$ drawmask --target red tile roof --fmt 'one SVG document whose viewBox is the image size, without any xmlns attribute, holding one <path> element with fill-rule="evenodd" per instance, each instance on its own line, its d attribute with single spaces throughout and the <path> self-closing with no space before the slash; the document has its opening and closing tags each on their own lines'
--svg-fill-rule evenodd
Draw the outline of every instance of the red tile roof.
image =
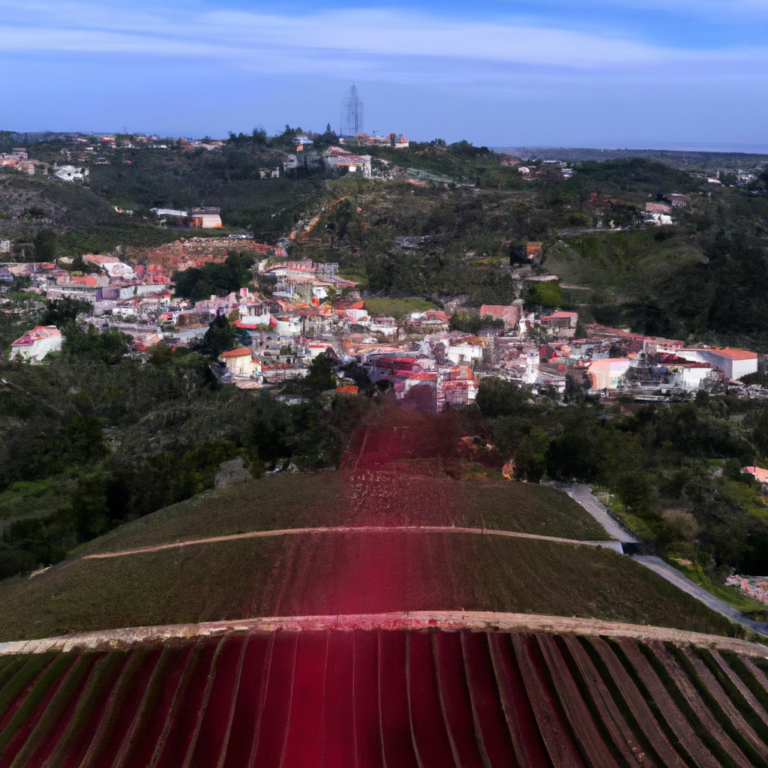
<svg viewBox="0 0 768 768">
<path fill-rule="evenodd" d="M 715 349 L 709 350 L 714 353 L 733 360 L 750 360 L 755 359 L 758 357 L 757 353 L 745 350 L 726 348 L 721 348 L 719 349 Z"/>
<path fill-rule="evenodd" d="M 248 355 L 252 355 L 252 350 L 246 347 L 242 347 L 223 353 L 219 358 L 231 358 L 244 356 Z"/>
</svg>

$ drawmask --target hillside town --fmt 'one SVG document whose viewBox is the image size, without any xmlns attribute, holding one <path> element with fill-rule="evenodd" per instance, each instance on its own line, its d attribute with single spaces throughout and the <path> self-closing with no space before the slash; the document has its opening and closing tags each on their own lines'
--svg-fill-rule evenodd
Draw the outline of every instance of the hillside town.
<svg viewBox="0 0 768 768">
<path fill-rule="evenodd" d="M 604 399 L 627 394 L 637 402 L 680 400 L 700 391 L 726 391 L 744 398 L 768 398 L 762 386 L 743 384 L 742 378 L 759 371 L 758 354 L 745 349 L 686 348 L 682 341 L 653 337 L 596 324 L 580 325 L 576 311 L 530 310 L 521 298 L 509 305 L 485 305 L 475 308 L 453 306 L 406 313 L 397 317 L 371 316 L 355 281 L 341 278 L 336 264 L 286 260 L 283 248 L 249 243 L 245 246 L 261 257 L 253 267 L 254 282 L 271 287 L 269 294 L 248 288 L 195 301 L 176 297 L 167 267 L 157 263 L 130 263 L 112 255 L 86 254 L 82 260 L 95 270 L 90 274 L 74 274 L 60 263 L 6 263 L 0 270 L 0 280 L 27 278 L 32 290 L 49 301 L 76 299 L 92 307 L 77 318 L 82 328 L 115 329 L 133 338 L 134 354 L 143 355 L 154 345 L 193 346 L 203 338 L 213 320 L 222 316 L 237 329 L 240 347 L 224 352 L 211 369 L 220 380 L 242 389 L 259 389 L 305 377 L 317 355 L 329 355 L 340 367 L 356 362 L 375 386 L 423 412 L 438 413 L 451 406 L 473 403 L 482 377 L 497 377 L 524 387 L 534 396 L 544 394 L 561 400 L 572 394 L 589 393 Z M 41 363 L 47 353 L 61 349 L 61 328 L 33 327 L 12 344 L 10 357 Z M 223 261 L 225 256 L 204 255 L 219 240 L 206 243 L 191 238 L 175 245 L 175 269 L 179 271 Z M 469 310 L 480 319 L 477 333 L 456 330 L 451 317 Z M 356 382 L 339 373 L 339 385 L 346 392 L 357 392 Z"/>
</svg>

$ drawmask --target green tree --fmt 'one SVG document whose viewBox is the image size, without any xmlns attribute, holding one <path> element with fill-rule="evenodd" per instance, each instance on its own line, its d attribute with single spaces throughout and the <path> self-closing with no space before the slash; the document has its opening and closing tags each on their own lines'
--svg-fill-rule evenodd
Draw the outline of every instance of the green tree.
<svg viewBox="0 0 768 768">
<path fill-rule="evenodd" d="M 539 306 L 543 308 L 556 309 L 563 306 L 562 291 L 560 285 L 557 281 L 548 281 L 546 282 L 537 282 L 530 286 L 526 298 L 526 302 L 532 305 Z"/>
<path fill-rule="evenodd" d="M 194 268 L 172 274 L 176 289 L 176 294 L 182 297 L 197 300 L 208 298 L 212 295 L 225 295 L 248 285 L 251 279 L 250 268 L 254 262 L 254 257 L 249 254 L 230 252 L 224 262 L 219 264 L 207 264 L 201 268 Z"/>
<path fill-rule="evenodd" d="M 34 239 L 34 257 L 36 261 L 51 261 L 55 259 L 56 253 L 56 234 L 50 230 L 45 229 L 38 232 Z"/>
<path fill-rule="evenodd" d="M 324 354 L 319 354 L 311 363 L 309 372 L 303 383 L 307 389 L 317 393 L 336 388 L 336 379 L 333 373 L 335 361 L 330 355 Z"/>
<path fill-rule="evenodd" d="M 524 407 L 528 395 L 516 384 L 494 377 L 488 377 L 481 380 L 476 400 L 477 405 L 484 416 L 492 418 L 517 414 Z"/>
<path fill-rule="evenodd" d="M 79 314 L 90 311 L 93 307 L 90 303 L 70 298 L 64 298 L 60 300 L 48 301 L 41 320 L 41 325 L 56 326 L 62 328 L 70 322 L 75 320 Z"/>
<path fill-rule="evenodd" d="M 224 315 L 218 315 L 210 324 L 196 351 L 215 360 L 222 354 L 237 347 L 246 345 L 249 339 L 247 333 L 233 325 L 229 321 Z"/>
<path fill-rule="evenodd" d="M 130 350 L 132 342 L 131 337 L 113 328 L 101 333 L 91 324 L 85 332 L 72 320 L 66 326 L 64 330 L 65 339 L 63 345 L 63 351 L 66 356 L 77 358 L 91 362 L 112 365 L 119 363 L 124 356 Z"/>
</svg>

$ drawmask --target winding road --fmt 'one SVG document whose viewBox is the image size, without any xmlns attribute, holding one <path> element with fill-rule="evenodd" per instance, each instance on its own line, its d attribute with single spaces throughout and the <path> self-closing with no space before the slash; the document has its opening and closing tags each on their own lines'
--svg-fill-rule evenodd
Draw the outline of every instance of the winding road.
<svg viewBox="0 0 768 768">
<path fill-rule="evenodd" d="M 701 602 L 711 609 L 752 631 L 768 637 L 768 623 L 757 622 L 747 618 L 738 611 L 688 578 L 683 573 L 656 556 L 633 555 L 631 559 L 652 571 L 680 589 Z M 596 521 L 602 525 L 608 534 L 623 544 L 641 543 L 639 539 L 620 525 L 601 502 L 592 494 L 590 486 L 581 484 L 562 488 L 565 492 L 585 509 Z"/>
</svg>

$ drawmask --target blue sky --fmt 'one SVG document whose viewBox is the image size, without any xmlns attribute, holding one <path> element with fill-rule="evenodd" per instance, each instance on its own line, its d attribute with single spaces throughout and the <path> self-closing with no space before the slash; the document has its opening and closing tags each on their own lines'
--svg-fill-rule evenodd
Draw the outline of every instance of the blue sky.
<svg viewBox="0 0 768 768">
<path fill-rule="evenodd" d="M 302 2 L 135 0 L 129 3 L 107 0 L 0 0 L 0 128 L 20 130 L 123 130 L 194 136 L 220 136 L 262 125 L 271 133 L 287 123 L 315 129 L 338 125 L 341 99 L 348 85 L 355 81 L 365 102 L 366 130 L 397 131 L 419 140 L 438 137 L 497 146 L 694 147 L 768 149 L 768 0 L 584 0 L 579 2 L 554 0 L 482 0 L 472 3 L 450 0 Z"/>
</svg>

